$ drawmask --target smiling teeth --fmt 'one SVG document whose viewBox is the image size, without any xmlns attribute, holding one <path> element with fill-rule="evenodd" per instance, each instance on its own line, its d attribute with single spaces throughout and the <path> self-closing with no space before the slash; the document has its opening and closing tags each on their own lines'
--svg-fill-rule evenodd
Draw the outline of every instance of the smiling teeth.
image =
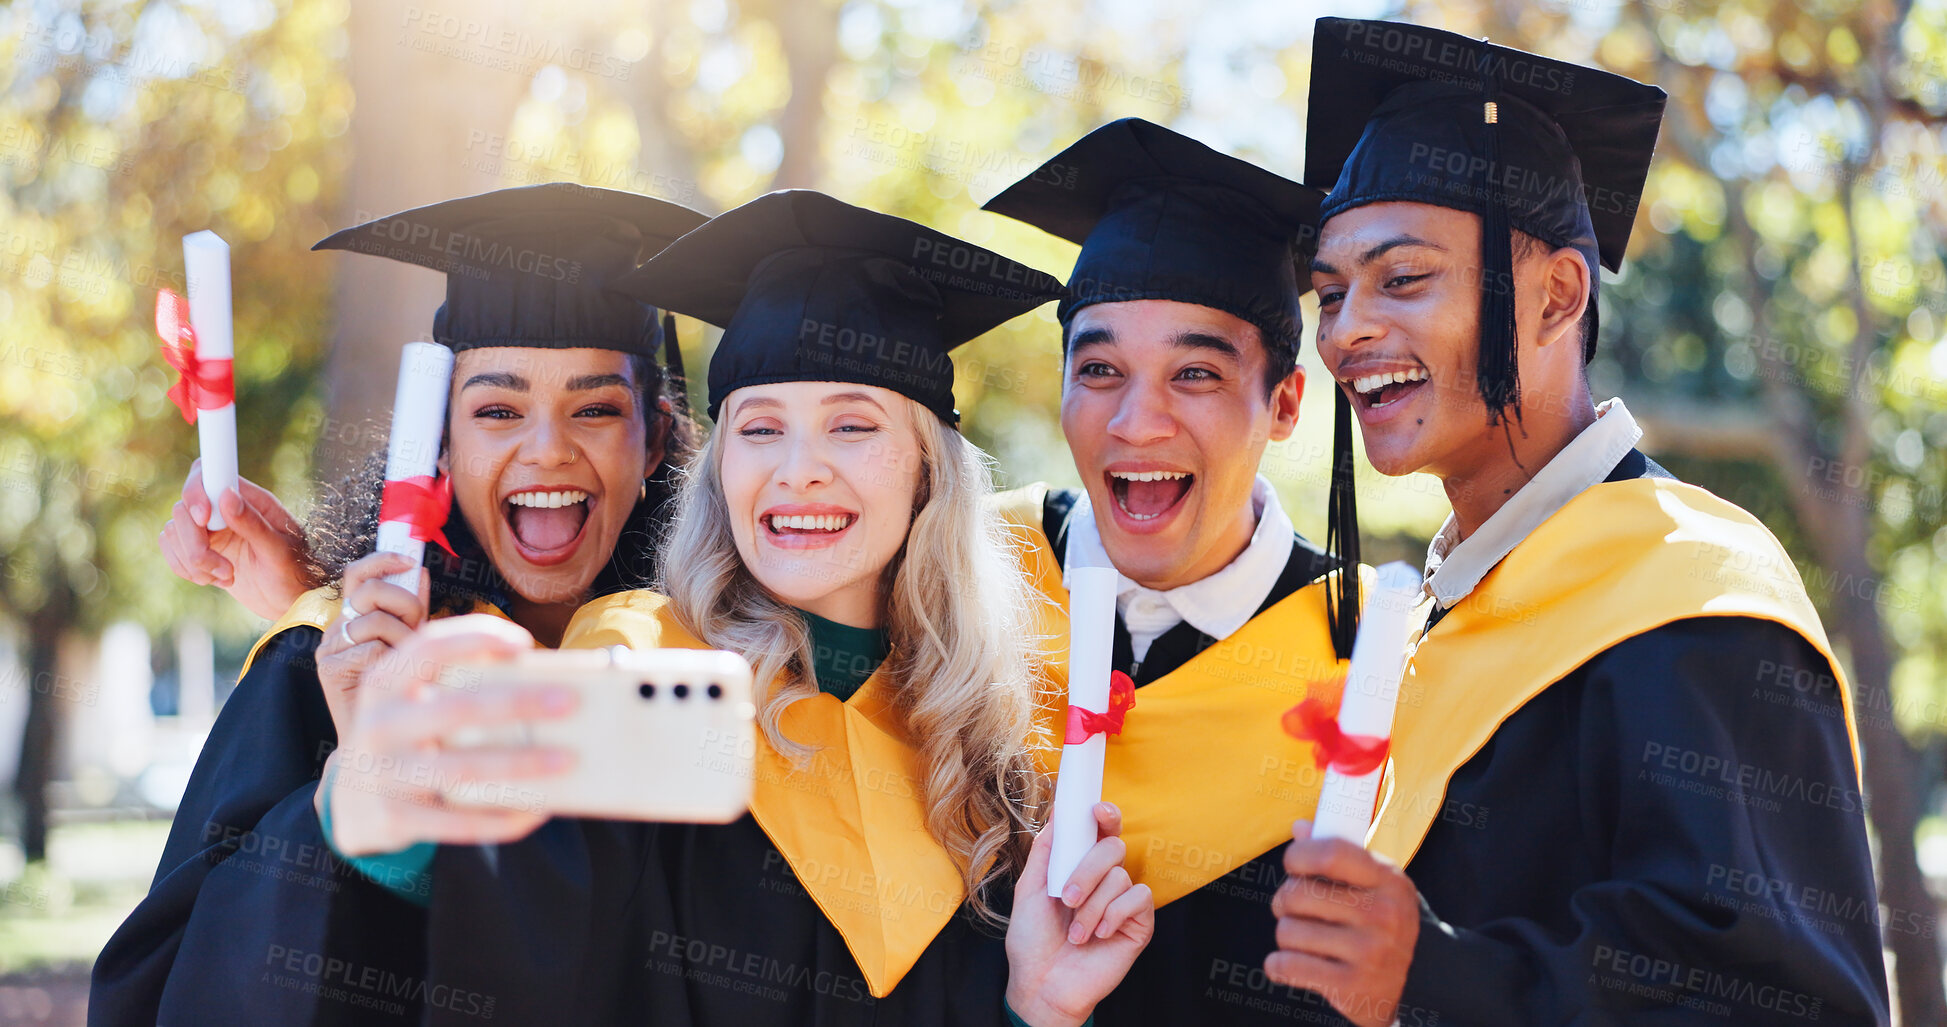
<svg viewBox="0 0 1947 1027">
<path fill-rule="evenodd" d="M 768 518 L 773 531 L 786 529 L 801 530 L 838 531 L 848 527 L 852 520 L 851 515 L 800 515 L 782 516 L 774 515 Z"/>
<path fill-rule="evenodd" d="M 1357 393 L 1368 393 L 1390 384 L 1424 381 L 1429 376 L 1423 368 L 1411 370 L 1377 374 L 1365 376 L 1352 380 L 1351 385 Z"/>
<path fill-rule="evenodd" d="M 1178 480 L 1190 477 L 1187 472 L 1162 471 L 1140 472 L 1133 472 L 1111 471 L 1109 476 L 1122 480 L 1143 482 L 1165 480 Z"/>
<path fill-rule="evenodd" d="M 532 508 L 551 509 L 581 503 L 589 498 L 589 494 L 579 490 L 516 493 L 506 500 L 512 505 Z"/>
</svg>

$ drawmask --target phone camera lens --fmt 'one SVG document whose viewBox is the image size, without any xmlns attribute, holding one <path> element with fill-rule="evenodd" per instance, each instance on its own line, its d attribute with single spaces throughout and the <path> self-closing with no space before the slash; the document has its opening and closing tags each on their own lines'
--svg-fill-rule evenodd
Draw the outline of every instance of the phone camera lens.
<svg viewBox="0 0 1947 1027">
<path fill-rule="evenodd" d="M 654 699 L 656 692 L 656 686 L 651 683 L 643 683 L 639 685 L 638 691 L 642 698 L 647 699 Z"/>
<path fill-rule="evenodd" d="M 687 698 L 690 690 L 689 685 L 680 683 L 673 686 L 673 694 L 679 700 Z"/>
<path fill-rule="evenodd" d="M 721 698 L 723 693 L 722 685 L 713 683 L 708 686 L 707 693 L 708 697 L 713 700 Z"/>
</svg>

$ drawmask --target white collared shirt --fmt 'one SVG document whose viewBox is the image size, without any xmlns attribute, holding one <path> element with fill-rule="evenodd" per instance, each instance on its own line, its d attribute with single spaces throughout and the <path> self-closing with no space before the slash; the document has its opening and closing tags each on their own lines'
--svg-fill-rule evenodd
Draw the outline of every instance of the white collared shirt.
<svg viewBox="0 0 1947 1027">
<path fill-rule="evenodd" d="M 1470 536 L 1461 541 L 1457 520 L 1451 513 L 1429 547 L 1423 589 L 1444 610 L 1469 595 L 1483 578 L 1538 527 L 1586 489 L 1605 480 L 1642 437 L 1642 431 L 1619 398 L 1611 399 L 1596 407 L 1597 419 L 1582 431 Z"/>
<path fill-rule="evenodd" d="M 1225 567 L 1205 578 L 1165 591 L 1147 588 L 1118 572 L 1117 610 L 1131 637 L 1134 659 L 1140 663 L 1155 639 L 1184 620 L 1204 634 L 1221 640 L 1242 627 L 1260 608 L 1289 561 L 1295 542 L 1293 527 L 1268 479 L 1256 476 L 1251 495 L 1256 526 L 1248 546 Z M 1069 516 L 1064 568 L 1113 566 L 1101 539 L 1088 494 L 1084 489 Z"/>
</svg>

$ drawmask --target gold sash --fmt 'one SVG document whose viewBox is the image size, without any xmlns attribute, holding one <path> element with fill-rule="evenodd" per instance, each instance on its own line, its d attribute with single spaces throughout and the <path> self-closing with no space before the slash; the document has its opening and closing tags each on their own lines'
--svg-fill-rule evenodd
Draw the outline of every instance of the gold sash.
<svg viewBox="0 0 1947 1027">
<path fill-rule="evenodd" d="M 1413 857 L 1442 807 L 1448 781 L 1523 704 L 1598 654 L 1636 635 L 1690 617 L 1738 616 L 1774 621 L 1804 636 L 1830 663 L 1838 678 L 1857 772 L 1858 748 L 1849 689 L 1790 556 L 1766 528 L 1747 512 L 1697 487 L 1665 479 L 1643 478 L 1595 485 L 1570 502 L 1524 540 L 1441 620 L 1408 665 L 1395 723 L 1388 777 L 1368 847 L 1404 865 Z"/>
<path fill-rule="evenodd" d="M 1138 689 L 1121 734 L 1107 740 L 1102 797 L 1121 808 L 1128 853 L 1125 864 L 1135 882 L 1149 884 L 1159 906 L 1185 896 L 1289 839 L 1293 821 L 1312 817 L 1324 775 L 1313 760 L 1313 747 L 1284 733 L 1281 715 L 1305 699 L 1318 696 L 1336 705 L 1343 671 L 1331 644 L 1326 605 L 1327 577 L 1297 590 L 1168 674 Z M 1038 632 L 1051 647 L 1046 691 L 1036 719 L 1044 738 L 1060 739 L 1066 716 L 1068 623 L 1062 573 L 1041 526 L 1046 485 L 1034 485 L 996 497 L 1023 550 L 1023 562 L 1041 601 L 1037 603 Z M 1057 748 L 1042 750 L 1044 767 L 1053 774 Z"/>
<path fill-rule="evenodd" d="M 876 998 L 889 995 L 966 898 L 962 875 L 926 827 L 920 760 L 891 706 L 887 676 L 876 671 L 846 703 L 824 692 L 792 703 L 780 719 L 785 737 L 816 749 L 802 766 L 770 746 L 759 732 L 751 813 L 826 917 L 842 936 Z M 648 592 L 630 592 L 597 599 L 579 610 L 564 636 L 563 649 L 625 645 L 634 649 L 706 647 L 677 623 L 664 597 Z"/>
</svg>

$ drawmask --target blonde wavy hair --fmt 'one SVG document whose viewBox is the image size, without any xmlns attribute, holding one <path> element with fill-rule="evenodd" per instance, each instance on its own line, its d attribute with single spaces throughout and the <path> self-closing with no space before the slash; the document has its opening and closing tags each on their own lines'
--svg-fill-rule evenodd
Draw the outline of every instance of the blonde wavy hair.
<svg viewBox="0 0 1947 1027">
<path fill-rule="evenodd" d="M 991 507 L 992 459 L 920 404 L 905 398 L 918 437 L 922 468 L 907 542 L 882 572 L 883 624 L 888 628 L 892 651 L 883 668 L 890 678 L 893 707 L 918 748 L 924 775 L 921 786 L 928 830 L 959 867 L 973 912 L 988 923 L 1005 924 L 1006 914 L 991 901 L 991 885 L 1018 876 L 1051 788 L 1031 755 L 1038 650 L 1031 627 L 1028 586 L 1012 540 Z M 684 627 L 710 646 L 744 654 L 754 665 L 761 730 L 777 751 L 803 759 L 811 750 L 782 735 L 779 718 L 790 704 L 816 694 L 811 637 L 803 619 L 760 586 L 738 555 L 720 475 L 724 431 L 713 432 L 682 474 L 663 561 L 661 590 Z"/>
</svg>

